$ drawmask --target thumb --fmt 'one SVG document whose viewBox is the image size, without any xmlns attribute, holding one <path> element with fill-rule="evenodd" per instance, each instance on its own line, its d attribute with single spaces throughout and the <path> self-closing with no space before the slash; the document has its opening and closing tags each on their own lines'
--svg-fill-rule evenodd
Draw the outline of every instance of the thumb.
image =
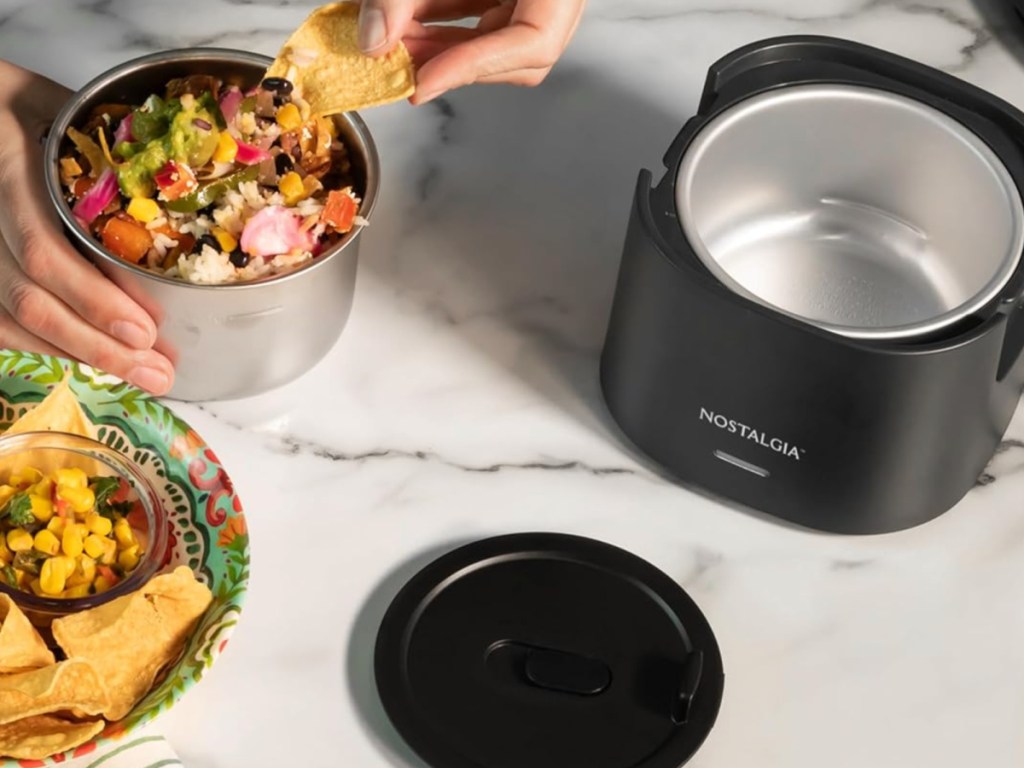
<svg viewBox="0 0 1024 768">
<path fill-rule="evenodd" d="M 389 52 L 402 37 L 414 14 L 414 0 L 363 0 L 360 7 L 358 37 L 359 48 L 366 54 L 377 56 Z"/>
</svg>

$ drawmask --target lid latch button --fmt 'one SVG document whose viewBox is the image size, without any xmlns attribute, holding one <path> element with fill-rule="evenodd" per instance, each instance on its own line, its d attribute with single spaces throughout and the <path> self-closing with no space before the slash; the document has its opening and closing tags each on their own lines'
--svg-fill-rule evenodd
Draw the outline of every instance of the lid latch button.
<svg viewBox="0 0 1024 768">
<path fill-rule="evenodd" d="M 525 673 L 529 682 L 536 686 L 559 692 L 590 696 L 602 693 L 611 684 L 611 673 L 608 667 L 599 660 L 561 651 L 536 648 L 532 648 L 526 653 L 525 664 Z"/>
</svg>

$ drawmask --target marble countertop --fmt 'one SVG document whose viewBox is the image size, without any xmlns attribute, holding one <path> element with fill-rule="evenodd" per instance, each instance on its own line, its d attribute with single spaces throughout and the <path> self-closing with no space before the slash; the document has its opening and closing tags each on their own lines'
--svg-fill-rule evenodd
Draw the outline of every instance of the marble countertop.
<svg viewBox="0 0 1024 768">
<path fill-rule="evenodd" d="M 399 103 L 365 113 L 386 164 L 374 225 L 365 232 L 353 316 L 339 343 L 316 369 L 289 387 L 248 401 L 174 406 L 217 450 L 246 505 L 255 562 L 247 606 L 230 647 L 208 677 L 159 722 L 189 768 L 296 766 L 420 767 L 389 726 L 372 686 L 372 643 L 384 608 L 406 578 L 435 555 L 469 540 L 510 531 L 552 530 L 604 539 L 646 558 L 684 585 L 709 618 L 721 643 L 728 681 L 718 724 L 692 764 L 698 768 L 912 768 L 1010 767 L 1024 764 L 1024 419 L 1020 412 L 984 479 L 956 508 L 926 526 L 893 535 L 852 539 L 803 531 L 727 506 L 664 480 L 625 448 L 602 406 L 595 374 L 636 174 L 641 166 L 658 169 L 661 153 L 695 107 L 707 66 L 722 54 L 754 39 L 786 33 L 829 33 L 884 47 L 963 77 L 1024 107 L 1024 26 L 1014 30 L 998 0 L 592 0 L 576 40 L 547 83 L 537 89 L 472 87 L 421 109 Z M 213 44 L 272 53 L 314 3 L 264 0 L 0 0 L 0 55 L 75 87 L 116 62 L 157 49 Z"/>
</svg>

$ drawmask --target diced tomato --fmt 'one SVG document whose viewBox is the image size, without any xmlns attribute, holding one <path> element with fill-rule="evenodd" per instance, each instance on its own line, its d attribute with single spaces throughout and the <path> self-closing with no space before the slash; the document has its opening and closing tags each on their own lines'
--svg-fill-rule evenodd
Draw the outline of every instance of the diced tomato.
<svg viewBox="0 0 1024 768">
<path fill-rule="evenodd" d="M 136 264 L 140 262 L 153 245 L 153 238 L 149 231 L 141 224 L 126 215 L 120 214 L 112 217 L 105 224 L 101 234 L 101 238 L 104 246 L 120 258 Z"/>
<path fill-rule="evenodd" d="M 148 526 L 148 521 L 145 510 L 140 501 L 136 500 L 133 504 L 131 509 L 125 516 L 130 526 L 137 531 L 142 530 L 146 530 Z"/>
<path fill-rule="evenodd" d="M 347 232 L 351 229 L 357 212 L 358 206 L 354 198 L 346 191 L 333 190 L 329 193 L 321 214 L 321 221 L 339 232 Z"/>
<path fill-rule="evenodd" d="M 160 190 L 159 197 L 167 201 L 175 200 L 192 192 L 198 187 L 198 182 L 193 172 L 188 165 L 180 164 L 170 160 L 155 174 L 154 178 Z"/>
<path fill-rule="evenodd" d="M 110 566 L 101 564 L 96 565 L 97 574 L 104 577 L 110 585 L 116 584 L 120 579 Z"/>
<path fill-rule="evenodd" d="M 88 176 L 84 176 L 75 180 L 72 186 L 72 193 L 76 198 L 80 198 L 84 196 L 94 184 L 96 180 Z"/>
</svg>

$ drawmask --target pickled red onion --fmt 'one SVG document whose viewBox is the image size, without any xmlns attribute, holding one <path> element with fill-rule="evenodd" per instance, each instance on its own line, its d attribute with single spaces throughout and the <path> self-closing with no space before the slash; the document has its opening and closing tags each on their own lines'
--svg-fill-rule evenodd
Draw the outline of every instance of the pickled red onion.
<svg viewBox="0 0 1024 768">
<path fill-rule="evenodd" d="M 132 141 L 131 129 L 134 113 L 130 113 L 122 119 L 118 125 L 114 133 L 114 145 L 124 141 Z"/>
<path fill-rule="evenodd" d="M 118 181 L 112 169 L 106 168 L 100 175 L 95 183 L 75 205 L 72 212 L 76 219 L 86 227 L 93 222 L 98 215 L 114 200 L 119 191 Z"/>
<path fill-rule="evenodd" d="M 237 87 L 231 86 L 221 99 L 219 104 L 223 117 L 227 123 L 231 123 L 237 112 L 243 98 L 241 91 Z"/>
<path fill-rule="evenodd" d="M 241 249 L 250 256 L 259 257 L 267 257 L 285 254 L 295 251 L 310 251 L 316 243 L 316 239 L 312 232 L 302 229 L 302 218 L 294 214 L 282 206 L 269 206 L 260 210 L 246 222 L 240 240 Z"/>
<path fill-rule="evenodd" d="M 257 164 L 270 157 L 269 151 L 250 144 L 247 144 L 241 141 L 237 141 L 237 152 L 235 158 L 236 162 L 246 165 L 252 165 Z"/>
</svg>

